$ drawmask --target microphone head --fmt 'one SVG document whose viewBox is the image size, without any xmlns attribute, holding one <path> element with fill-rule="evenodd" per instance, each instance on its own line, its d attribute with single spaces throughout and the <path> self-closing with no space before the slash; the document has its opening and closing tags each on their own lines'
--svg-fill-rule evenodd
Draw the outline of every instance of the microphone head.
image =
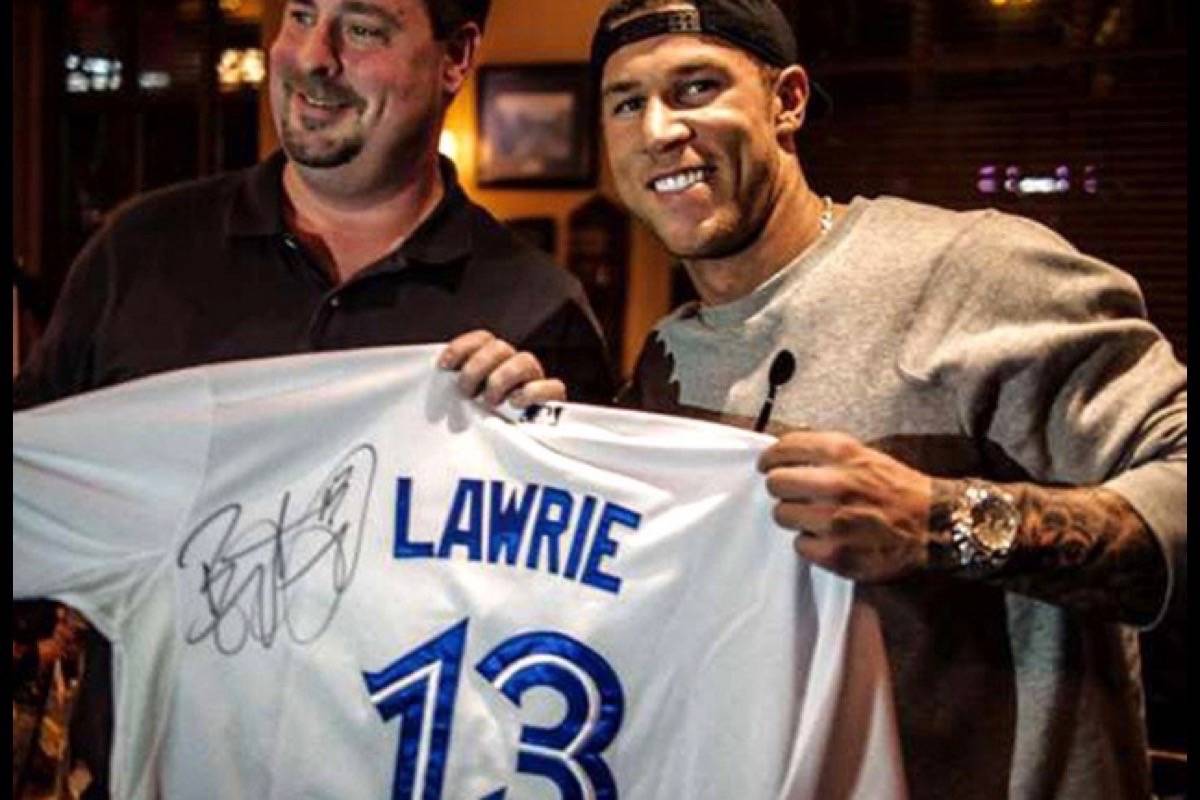
<svg viewBox="0 0 1200 800">
<path fill-rule="evenodd" d="M 768 380 L 771 387 L 778 387 L 788 382 L 794 375 L 796 364 L 793 354 L 788 350 L 781 350 L 774 358 L 770 366 Z"/>
</svg>

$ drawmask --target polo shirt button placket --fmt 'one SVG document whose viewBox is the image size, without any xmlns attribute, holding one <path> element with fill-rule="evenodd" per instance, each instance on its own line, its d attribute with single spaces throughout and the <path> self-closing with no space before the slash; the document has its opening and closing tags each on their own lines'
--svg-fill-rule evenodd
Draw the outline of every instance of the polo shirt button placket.
<svg viewBox="0 0 1200 800">
<path fill-rule="evenodd" d="M 338 293 L 323 299 L 318 306 L 309 326 L 309 334 L 311 346 L 315 349 L 322 349 L 321 343 L 325 341 L 335 312 L 341 308 L 342 300 Z"/>
</svg>

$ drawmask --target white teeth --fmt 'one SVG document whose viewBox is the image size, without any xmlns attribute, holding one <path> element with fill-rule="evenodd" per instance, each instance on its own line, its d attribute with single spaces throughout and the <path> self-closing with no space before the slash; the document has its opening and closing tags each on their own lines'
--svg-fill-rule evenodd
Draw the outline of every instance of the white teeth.
<svg viewBox="0 0 1200 800">
<path fill-rule="evenodd" d="M 307 95 L 302 95 L 306 103 L 315 107 L 328 109 L 338 107 L 339 103 L 335 101 L 325 101 L 319 100 Z"/>
<path fill-rule="evenodd" d="M 653 187 L 656 192 L 665 193 L 676 193 L 681 192 L 695 184 L 704 180 L 706 173 L 704 169 L 698 168 L 684 171 L 653 180 Z"/>
</svg>

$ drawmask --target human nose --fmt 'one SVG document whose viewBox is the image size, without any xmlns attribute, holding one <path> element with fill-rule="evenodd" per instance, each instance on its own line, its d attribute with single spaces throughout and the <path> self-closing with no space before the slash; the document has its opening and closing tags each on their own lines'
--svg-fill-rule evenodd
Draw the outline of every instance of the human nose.
<svg viewBox="0 0 1200 800">
<path fill-rule="evenodd" d="M 681 143 L 690 137 L 690 129 L 678 111 L 657 98 L 652 97 L 647 100 L 647 104 L 642 119 L 644 139 L 649 149 L 656 152 L 668 150 L 673 146 Z"/>
<path fill-rule="evenodd" d="M 340 58 L 333 24 L 323 23 L 314 26 L 306 31 L 297 53 L 299 65 L 305 73 L 316 73 L 332 75 L 340 71 Z"/>
</svg>

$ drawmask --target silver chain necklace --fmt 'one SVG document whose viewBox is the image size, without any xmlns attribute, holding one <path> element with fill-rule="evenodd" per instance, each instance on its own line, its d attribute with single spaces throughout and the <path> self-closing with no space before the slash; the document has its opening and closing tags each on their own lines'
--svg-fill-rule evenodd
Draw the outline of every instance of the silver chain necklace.
<svg viewBox="0 0 1200 800">
<path fill-rule="evenodd" d="M 822 196 L 823 209 L 819 217 L 819 222 L 820 232 L 822 236 L 828 233 L 832 228 L 834 220 L 834 207 L 832 199 L 829 195 Z"/>
</svg>

